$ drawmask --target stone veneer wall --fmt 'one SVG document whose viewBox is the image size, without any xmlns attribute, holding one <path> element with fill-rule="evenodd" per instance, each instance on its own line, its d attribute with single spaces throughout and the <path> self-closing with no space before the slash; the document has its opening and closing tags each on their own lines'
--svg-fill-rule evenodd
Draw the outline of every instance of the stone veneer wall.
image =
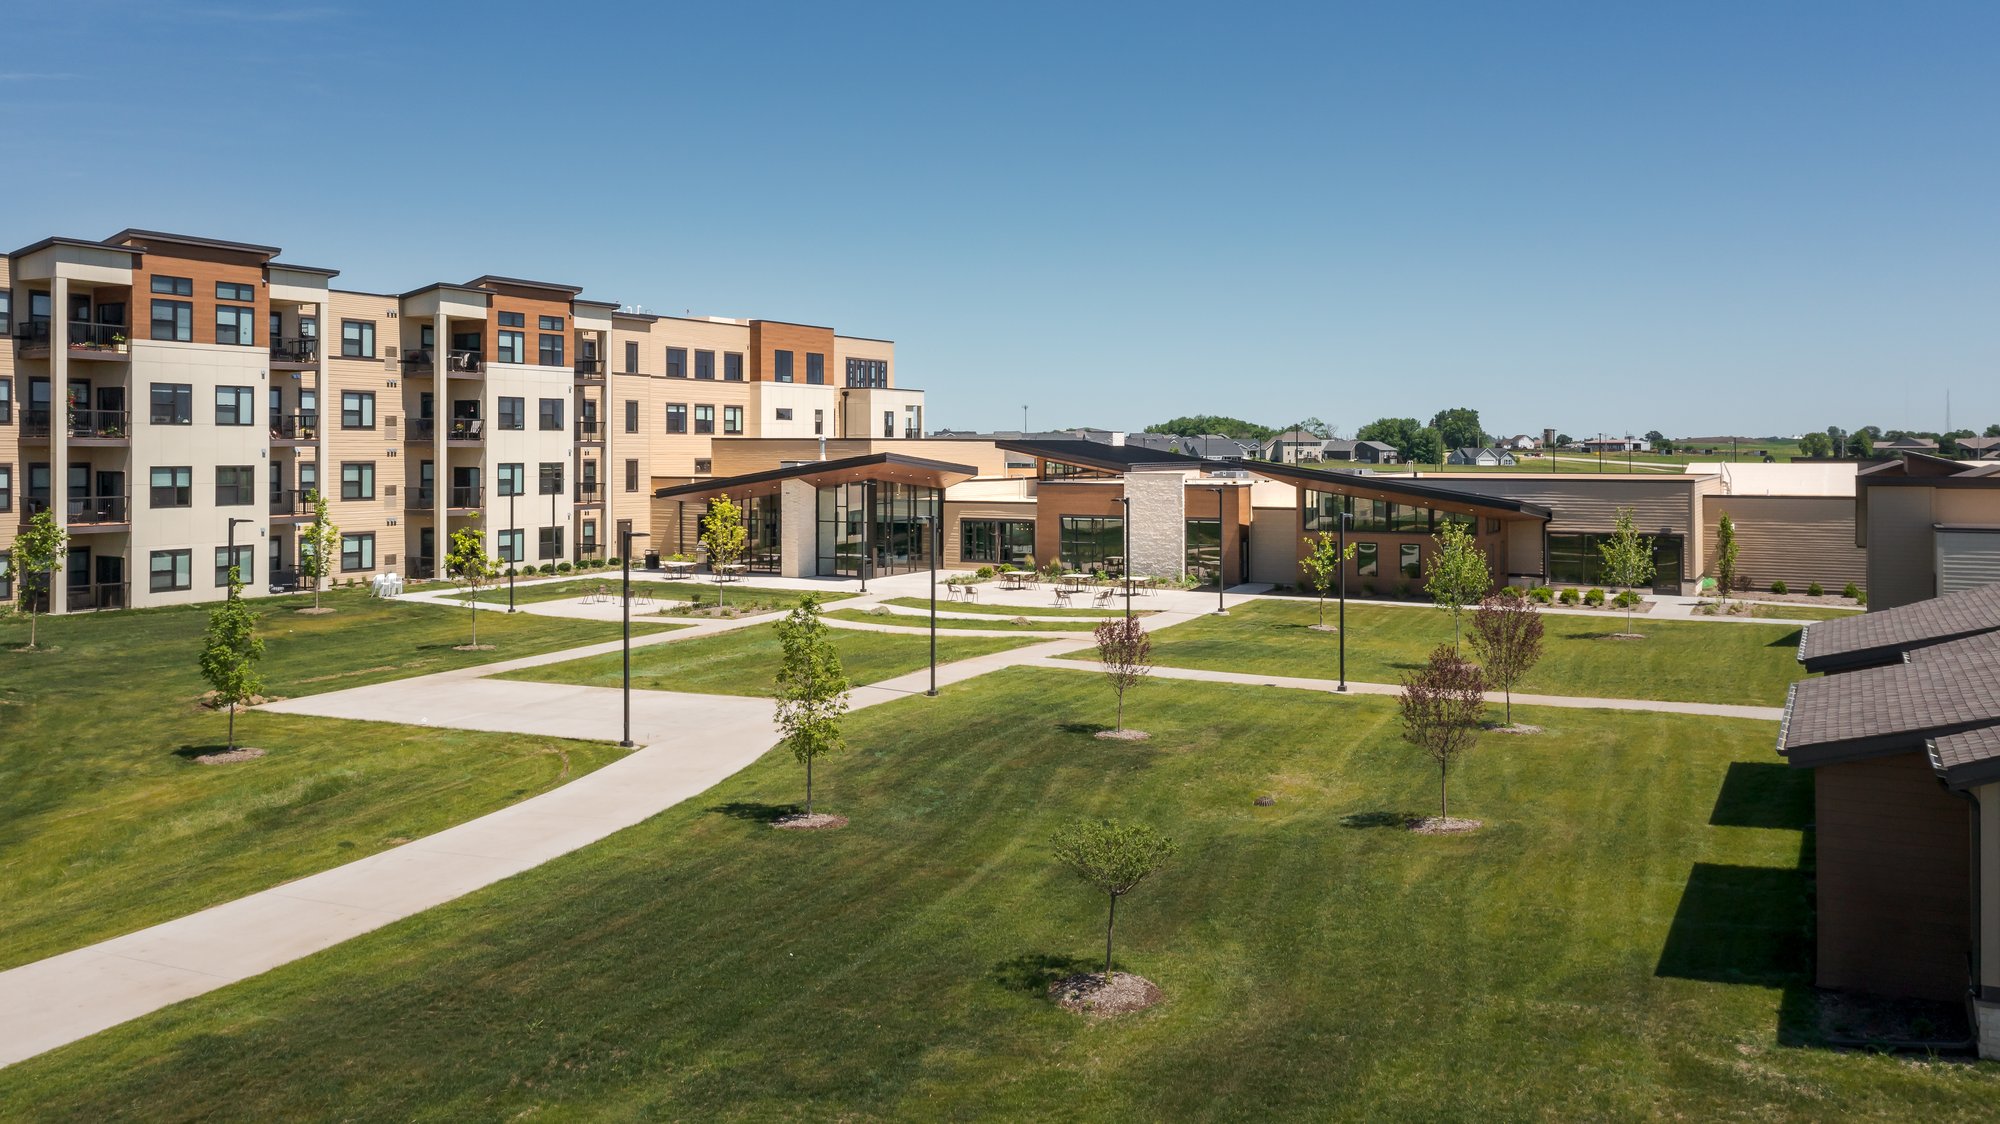
<svg viewBox="0 0 2000 1124">
<path fill-rule="evenodd" d="M 1181 470 L 1170 471 L 1128 471 L 1124 478 L 1124 493 L 1130 500 L 1130 567 L 1134 574 L 1179 578 L 1185 569 L 1185 476 Z"/>
<path fill-rule="evenodd" d="M 808 482 L 794 479 L 781 481 L 780 555 L 781 575 L 787 577 L 810 577 L 816 575 L 817 557 L 817 488 Z"/>
</svg>

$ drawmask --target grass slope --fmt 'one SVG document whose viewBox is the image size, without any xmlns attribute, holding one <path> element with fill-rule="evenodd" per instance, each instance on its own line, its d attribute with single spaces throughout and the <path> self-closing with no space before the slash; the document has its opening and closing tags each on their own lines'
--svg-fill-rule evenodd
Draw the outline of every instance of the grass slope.
<svg viewBox="0 0 2000 1124">
<path fill-rule="evenodd" d="M 741 628 L 721 634 L 650 646 L 632 651 L 633 687 L 653 690 L 770 697 L 782 653 L 774 624 Z M 831 632 L 850 683 L 857 685 L 874 683 L 928 666 L 929 636 L 835 629 Z M 622 682 L 621 655 L 612 654 L 505 673 L 495 678 L 615 687 Z M 1039 642 L 1036 638 L 939 636 L 938 651 L 939 664 Z"/>
<path fill-rule="evenodd" d="M 1793 626 L 1634 619 L 1643 642 L 1612 639 L 1625 628 L 1622 618 L 1544 613 L 1544 657 L 1516 688 L 1516 692 L 1782 706 L 1787 685 L 1802 675 L 1795 658 L 1799 630 Z M 1318 614 L 1313 600 L 1261 599 L 1232 608 L 1228 617 L 1202 617 L 1155 634 L 1152 658 L 1160 665 L 1332 679 L 1337 675 L 1339 635 L 1310 629 Z M 1347 676 L 1355 681 L 1392 683 L 1424 661 L 1432 647 L 1452 641 L 1450 614 L 1425 607 L 1395 607 L 1348 603 Z M 1327 622 L 1335 621 L 1334 605 L 1328 602 Z M 1461 624 L 1470 629 L 1470 611 Z"/>
<path fill-rule="evenodd" d="M 158 922 L 344 862 L 493 810 L 596 768 L 620 753 L 612 745 L 245 712 L 237 718 L 238 741 L 268 750 L 264 759 L 228 766 L 197 766 L 188 753 L 223 744 L 226 717 L 194 706 L 205 689 L 195 663 L 208 609 L 197 606 L 46 618 L 38 626 L 43 652 L 0 650 L 0 899 L 0 967 L 11 966 Z M 612 624 L 482 613 L 479 638 L 495 650 L 473 653 L 452 650 L 467 640 L 469 611 L 374 600 L 356 590 L 321 595 L 337 613 L 306 617 L 293 612 L 309 598 L 253 600 L 267 649 L 261 668 L 267 695 L 293 697 L 614 638 Z M 26 620 L 0 621 L 0 639 L 25 642 Z"/>
<path fill-rule="evenodd" d="M 1181 683 L 1135 691 L 1133 716 L 1152 741 L 1108 744 L 1088 735 L 1110 712 L 1108 691 L 1084 677 L 1015 670 L 855 715 L 849 754 L 823 763 L 821 799 L 854 823 L 829 835 L 772 832 L 765 820 L 800 793 L 799 767 L 779 751 L 700 798 L 573 855 L 303 961 L 0 1072 L 0 1104 L 37 1119 L 344 1118 L 371 1119 L 1476 1119 L 1972 1119 L 1988 1117 L 2000 1087 L 1997 1068 L 1832 1051 L 1805 1017 L 1810 778 L 1771 759 L 1773 724 L 1600 711 L 1535 711 L 1544 737 L 1485 740 L 1456 777 L 1453 810 L 1490 823 L 1473 837 L 1417 837 L 1394 825 L 1402 814 L 1435 808 L 1435 776 L 1396 739 L 1393 701 Z M 1146 819 L 1180 839 L 1182 856 L 1120 908 L 1120 964 L 1165 988 L 1164 1006 L 1096 1025 L 1048 1005 L 1042 986 L 1101 952 L 1103 902 L 1051 864 L 1047 836 L 1068 817 L 1106 814 Z"/>
</svg>

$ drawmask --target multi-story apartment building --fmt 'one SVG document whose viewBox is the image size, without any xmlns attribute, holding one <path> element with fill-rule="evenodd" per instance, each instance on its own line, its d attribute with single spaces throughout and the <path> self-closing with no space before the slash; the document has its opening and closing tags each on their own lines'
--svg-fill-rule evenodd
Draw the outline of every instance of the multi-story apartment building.
<svg viewBox="0 0 2000 1124">
<path fill-rule="evenodd" d="M 0 326 L 14 341 L 0 352 L 0 556 L 24 519 L 53 509 L 72 535 L 69 556 L 48 603 L 51 612 L 181 603 L 220 597 L 232 560 L 255 593 L 295 584 L 300 527 L 313 519 L 312 496 L 323 496 L 340 531 L 337 579 L 432 575 L 453 531 L 478 528 L 494 557 L 531 564 L 617 553 L 623 531 L 648 531 L 654 487 L 710 474 L 717 442 L 764 437 L 922 436 L 923 393 L 895 386 L 893 344 L 782 321 L 681 318 L 627 313 L 572 286 L 491 275 L 392 295 L 335 289 L 336 270 L 279 262 L 277 247 L 128 229 L 101 241 L 51 237 L 0 258 Z"/>
</svg>

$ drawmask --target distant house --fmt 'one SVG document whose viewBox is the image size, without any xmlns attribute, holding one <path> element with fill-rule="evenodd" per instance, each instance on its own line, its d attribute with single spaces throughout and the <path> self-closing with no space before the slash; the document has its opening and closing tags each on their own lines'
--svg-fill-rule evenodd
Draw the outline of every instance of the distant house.
<svg viewBox="0 0 2000 1124">
<path fill-rule="evenodd" d="M 1510 452 L 1490 447 L 1463 447 L 1454 449 L 1447 455 L 1447 463 L 1453 465 L 1466 465 L 1486 467 L 1512 466 L 1517 463 L 1516 459 Z"/>
<path fill-rule="evenodd" d="M 1524 434 L 1520 434 L 1503 439 L 1496 444 L 1498 448 L 1511 451 L 1531 451 L 1540 449 L 1543 445 L 1543 439 Z"/>
<path fill-rule="evenodd" d="M 1325 439 L 1299 428 L 1292 428 L 1277 435 L 1264 446 L 1264 459 L 1275 462 L 1289 464 L 1316 462 L 1322 459 Z"/>
<path fill-rule="evenodd" d="M 1879 453 L 1892 453 L 1911 452 L 1935 454 L 1938 448 L 1937 441 L 1919 437 L 1908 436 L 1903 438 L 1885 439 L 1874 442 L 1873 449 Z"/>
<path fill-rule="evenodd" d="M 1400 459 L 1395 447 L 1378 441 L 1362 441 L 1338 439 L 1324 442 L 1323 459 L 1375 464 L 1398 464 Z"/>
<path fill-rule="evenodd" d="M 1602 452 L 1608 453 L 1643 452 L 1650 450 L 1650 442 L 1642 438 L 1613 438 L 1587 439 L 1575 443 L 1574 447 L 1582 451 L 1591 453 Z"/>
<path fill-rule="evenodd" d="M 1125 437 L 1125 445 L 1159 451 L 1197 456 L 1207 460 L 1226 461 L 1239 461 L 1260 456 L 1262 449 L 1257 441 L 1242 441 L 1217 434 L 1208 434 L 1190 437 L 1171 434 L 1131 433 Z"/>
<path fill-rule="evenodd" d="M 1992 459 L 2000 459 L 2000 437 L 1964 437 L 1955 440 L 1964 458 L 1977 460 Z"/>
</svg>

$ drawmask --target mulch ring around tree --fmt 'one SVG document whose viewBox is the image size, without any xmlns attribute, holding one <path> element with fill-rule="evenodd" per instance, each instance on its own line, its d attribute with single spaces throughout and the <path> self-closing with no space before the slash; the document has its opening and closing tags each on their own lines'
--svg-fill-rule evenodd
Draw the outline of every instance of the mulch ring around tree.
<svg viewBox="0 0 2000 1124">
<path fill-rule="evenodd" d="M 843 816 L 825 813 L 803 814 L 799 813 L 782 817 L 773 821 L 771 825 L 774 829 L 803 831 L 818 830 L 833 830 L 848 826 L 849 820 Z"/>
<path fill-rule="evenodd" d="M 240 747 L 232 751 L 222 751 L 192 756 L 191 760 L 196 764 L 206 766 L 232 764 L 256 759 L 266 756 L 266 749 L 250 747 Z"/>
<path fill-rule="evenodd" d="M 211 690 L 202 694 L 195 702 L 197 708 L 209 711 L 222 711 L 228 708 L 217 701 L 216 692 Z M 253 695 L 239 704 L 239 708 L 258 706 L 281 700 L 274 696 Z"/>
<path fill-rule="evenodd" d="M 1074 1013 L 1101 1018 L 1106 1018 L 1149 1008 L 1162 1002 L 1164 997 L 1159 987 L 1143 977 L 1128 973 L 1117 973 L 1108 983 L 1102 973 L 1082 973 L 1066 977 L 1050 985 L 1048 995 L 1059 1006 Z"/>
<path fill-rule="evenodd" d="M 484 651 L 493 650 L 495 646 L 491 644 L 469 644 L 465 645 L 454 646 L 453 650 L 462 652 L 471 651 Z"/>
<path fill-rule="evenodd" d="M 1092 735 L 1098 739 L 1109 740 L 1140 741 L 1147 740 L 1150 736 L 1147 732 L 1134 729 L 1121 729 L 1117 730 L 1101 730 Z"/>
<path fill-rule="evenodd" d="M 1411 832 L 1422 835 L 1449 835 L 1470 833 L 1484 827 L 1482 820 L 1452 817 L 1422 817 L 1407 821 L 1405 826 Z"/>
<path fill-rule="evenodd" d="M 1511 725 L 1492 724 L 1485 727 L 1485 732 L 1494 734 L 1517 735 L 1530 735 L 1544 733 L 1544 728 L 1538 725 L 1523 723 L 1516 723 Z"/>
<path fill-rule="evenodd" d="M 309 607 L 311 606 L 295 610 L 296 613 L 302 615 L 322 615 L 334 613 L 336 609 L 332 607 Z"/>
<path fill-rule="evenodd" d="M 1618 632 L 1609 634 L 1609 639 L 1627 641 L 1642 640 L 1646 638 L 1644 634 L 1628 632 Z"/>
</svg>

